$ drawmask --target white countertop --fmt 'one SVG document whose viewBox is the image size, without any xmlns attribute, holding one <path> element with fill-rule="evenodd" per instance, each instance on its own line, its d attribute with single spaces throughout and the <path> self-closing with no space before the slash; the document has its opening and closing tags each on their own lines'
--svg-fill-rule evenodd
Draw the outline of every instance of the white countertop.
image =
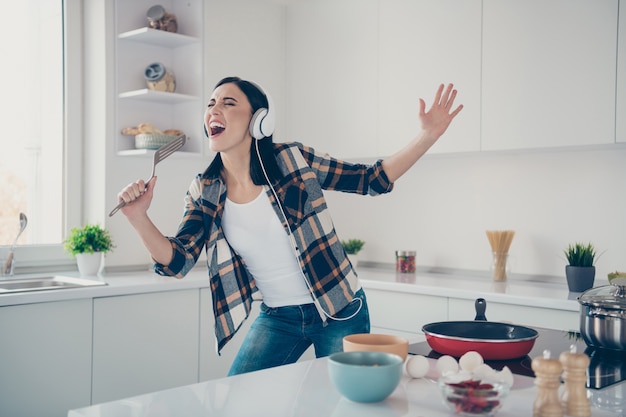
<svg viewBox="0 0 626 417">
<path fill-rule="evenodd" d="M 363 287 L 382 290 L 431 295 L 473 300 L 479 297 L 488 297 L 490 301 L 515 304 L 534 307 L 543 307 L 578 312 L 580 307 L 576 297 L 581 294 L 569 292 L 564 278 L 562 283 L 541 282 L 511 279 L 504 282 L 494 282 L 491 278 L 459 274 L 449 274 L 426 272 L 418 272 L 414 274 L 397 274 L 393 269 L 359 267 L 357 270 Z M 92 298 L 153 292 L 200 288 L 209 288 L 209 282 L 206 268 L 198 266 L 182 279 L 160 276 L 150 271 L 119 273 L 110 273 L 91 278 L 105 281 L 108 285 L 94 287 L 0 294 L 0 306 L 36 303 L 85 298 Z M 20 278 L 49 275 L 79 276 L 77 272 L 27 275 L 13 277 Z M 605 285 L 609 283 L 596 280 L 596 285 Z"/>
<path fill-rule="evenodd" d="M 340 416 L 344 417 L 425 416 L 434 417 L 454 415 L 441 401 L 434 378 L 434 359 L 429 359 L 431 366 L 430 378 L 414 379 L 404 376 L 395 391 L 384 401 L 377 403 L 355 403 L 341 396 L 331 383 L 327 370 L 327 358 L 322 358 L 231 377 L 181 387 L 70 411 L 67 417 L 153 417 L 178 416 L 193 417 L 216 416 L 239 417 L 247 416 L 300 417 Z M 500 411 L 496 413 L 498 417 L 531 416 L 533 404 L 537 393 L 533 378 L 515 375 L 514 384 Z M 626 382 L 600 391 L 589 390 L 592 403 L 592 416 L 622 416 L 623 405 L 613 405 L 614 411 L 597 406 L 604 404 L 606 397 L 624 401 Z"/>
</svg>

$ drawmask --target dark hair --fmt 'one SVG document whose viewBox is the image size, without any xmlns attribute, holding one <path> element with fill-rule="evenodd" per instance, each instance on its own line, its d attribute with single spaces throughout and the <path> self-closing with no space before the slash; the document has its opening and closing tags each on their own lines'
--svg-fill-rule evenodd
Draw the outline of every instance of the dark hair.
<svg viewBox="0 0 626 417">
<path fill-rule="evenodd" d="M 250 175 L 252 180 L 255 185 L 263 185 L 268 183 L 259 161 L 256 150 L 257 143 L 265 171 L 271 182 L 275 183 L 283 176 L 278 166 L 274 153 L 273 136 L 269 136 L 259 140 L 252 138 L 250 152 Z M 229 83 L 235 84 L 246 96 L 251 106 L 251 117 L 259 108 L 268 108 L 268 100 L 265 94 L 255 84 L 237 77 L 226 77 L 221 80 L 215 85 L 214 89 Z M 204 173 L 204 177 L 218 176 L 223 166 L 219 151 Z"/>
</svg>

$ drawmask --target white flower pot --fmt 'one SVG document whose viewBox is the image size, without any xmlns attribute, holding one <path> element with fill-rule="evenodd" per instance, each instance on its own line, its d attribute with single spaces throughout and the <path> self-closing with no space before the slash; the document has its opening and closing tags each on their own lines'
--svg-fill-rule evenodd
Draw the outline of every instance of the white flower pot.
<svg viewBox="0 0 626 417">
<path fill-rule="evenodd" d="M 358 265 L 358 254 L 347 254 L 348 258 L 352 265 L 354 269 L 356 269 Z"/>
<path fill-rule="evenodd" d="M 91 276 L 96 275 L 100 272 L 102 266 L 103 252 L 96 252 L 92 254 L 86 253 L 76 254 L 76 258 L 78 269 L 81 275 L 87 276 Z"/>
</svg>

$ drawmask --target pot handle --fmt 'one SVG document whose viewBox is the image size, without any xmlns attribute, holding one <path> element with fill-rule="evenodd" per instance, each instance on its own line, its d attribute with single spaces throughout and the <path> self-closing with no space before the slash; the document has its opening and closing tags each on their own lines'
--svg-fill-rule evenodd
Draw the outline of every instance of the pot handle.
<svg viewBox="0 0 626 417">
<path fill-rule="evenodd" d="M 487 319 L 485 315 L 486 307 L 486 300 L 483 298 L 477 298 L 475 302 L 475 309 L 476 313 L 475 320 L 482 321 L 487 321 Z"/>
</svg>

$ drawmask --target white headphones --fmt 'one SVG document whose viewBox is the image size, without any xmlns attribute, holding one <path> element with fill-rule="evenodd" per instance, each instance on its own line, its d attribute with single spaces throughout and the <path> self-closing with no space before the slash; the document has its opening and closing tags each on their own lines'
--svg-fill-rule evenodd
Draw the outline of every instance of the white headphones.
<svg viewBox="0 0 626 417">
<path fill-rule="evenodd" d="M 259 140 L 272 135 L 275 127 L 275 115 L 273 109 L 273 102 L 270 95 L 265 92 L 258 84 L 251 82 L 266 98 L 268 103 L 268 108 L 259 108 L 253 115 L 250 122 L 249 129 L 251 136 L 255 139 Z"/>
</svg>

